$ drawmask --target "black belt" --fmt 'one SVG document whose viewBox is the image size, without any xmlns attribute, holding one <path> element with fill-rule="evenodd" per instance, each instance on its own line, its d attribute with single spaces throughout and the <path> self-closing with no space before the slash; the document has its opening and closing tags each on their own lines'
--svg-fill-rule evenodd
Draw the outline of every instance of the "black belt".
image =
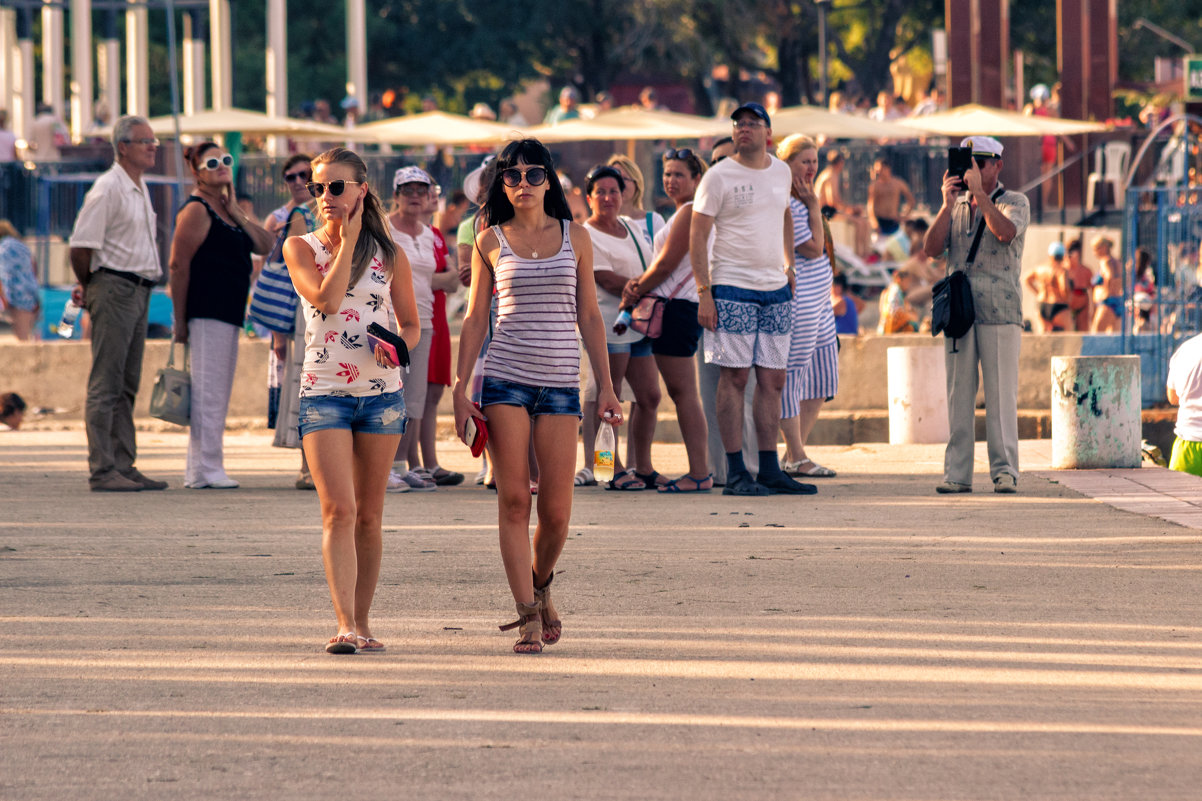
<svg viewBox="0 0 1202 801">
<path fill-rule="evenodd" d="M 98 267 L 96 271 L 106 273 L 134 283 L 141 287 L 152 287 L 156 285 L 157 281 L 141 277 L 130 272 L 111 269 L 106 267 Z"/>
</svg>

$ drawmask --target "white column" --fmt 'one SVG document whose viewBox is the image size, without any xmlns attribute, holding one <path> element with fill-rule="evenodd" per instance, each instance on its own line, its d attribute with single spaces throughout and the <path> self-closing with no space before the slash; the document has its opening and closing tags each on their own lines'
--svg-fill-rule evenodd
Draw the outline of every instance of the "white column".
<svg viewBox="0 0 1202 801">
<path fill-rule="evenodd" d="M 72 66 L 71 97 L 71 127 L 72 139 L 77 142 L 82 141 L 85 131 L 91 126 L 93 119 L 92 51 L 91 47 L 92 31 L 91 0 L 71 0 L 71 62 Z"/>
<path fill-rule="evenodd" d="M 346 37 L 347 45 L 347 94 L 358 99 L 360 113 L 367 110 L 367 75 L 366 64 L 367 56 L 365 0 L 347 0 L 346 6 L 347 33 Z"/>
<path fill-rule="evenodd" d="M 32 38 L 32 28 L 30 15 L 25 10 L 17 10 L 18 14 L 24 17 L 17 20 L 17 49 L 12 63 L 13 69 L 12 85 L 13 89 L 13 103 L 10 112 L 11 129 L 19 140 L 29 140 L 35 109 L 34 78 L 34 48 Z"/>
<path fill-rule="evenodd" d="M 1142 459 L 1141 384 L 1140 356 L 1064 357 L 1051 357 L 1052 409 L 1052 469 L 1139 468 Z"/>
<path fill-rule="evenodd" d="M 947 442 L 949 435 L 949 422 L 947 413 L 945 353 L 942 346 L 887 347 L 887 381 L 889 401 L 889 444 L 928 443 Z"/>
<path fill-rule="evenodd" d="M 146 6 L 131 0 L 126 15 L 126 114 L 145 116 L 149 114 L 148 61 L 148 12 Z"/>
<path fill-rule="evenodd" d="M 12 125 L 13 86 L 14 69 L 13 62 L 17 48 L 15 11 L 8 8 L 0 8 L 0 107 L 8 112 L 10 116 L 9 129 Z"/>
<path fill-rule="evenodd" d="M 51 106 L 56 116 L 61 119 L 65 116 L 64 99 L 64 16 L 61 8 L 47 4 L 42 7 L 42 101 Z"/>
<path fill-rule="evenodd" d="M 104 102 L 107 113 L 107 123 L 112 126 L 121 114 L 121 79 L 120 46 L 118 35 L 117 16 L 113 10 L 106 10 L 103 39 L 97 45 L 96 61 L 97 67 L 97 76 L 100 89 L 100 99 Z"/>
<path fill-rule="evenodd" d="M 182 111 L 186 116 L 206 109 L 205 70 L 205 55 L 203 22 L 196 11 L 188 10 L 183 16 L 183 39 L 182 43 L 183 55 L 183 88 Z"/>
<path fill-rule="evenodd" d="M 212 109 L 219 110 L 232 107 L 232 47 L 229 0 L 210 0 L 209 34 L 210 38 L 210 57 L 212 92 Z"/>
<path fill-rule="evenodd" d="M 288 116 L 287 54 L 287 15 L 286 0 L 267 0 L 266 17 L 267 39 L 265 84 L 266 82 L 266 113 L 271 116 Z M 271 136 L 267 140 L 267 152 L 273 156 L 285 155 L 287 151 L 287 137 Z"/>
</svg>

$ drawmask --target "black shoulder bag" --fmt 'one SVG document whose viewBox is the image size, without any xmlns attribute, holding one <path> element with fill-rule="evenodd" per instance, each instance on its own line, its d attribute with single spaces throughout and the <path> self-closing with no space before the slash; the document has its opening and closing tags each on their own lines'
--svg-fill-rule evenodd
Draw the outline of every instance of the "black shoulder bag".
<svg viewBox="0 0 1202 801">
<path fill-rule="evenodd" d="M 932 290 L 932 335 L 936 336 L 941 333 L 956 340 L 968 333 L 975 321 L 975 311 L 970 283 L 965 272 L 975 261 L 985 226 L 985 218 L 982 212 L 963 270 L 952 271 L 949 262 L 947 276 L 935 284 Z M 1004 190 L 1000 186 L 990 198 L 994 203 Z M 954 342 L 952 352 L 957 352 Z"/>
</svg>

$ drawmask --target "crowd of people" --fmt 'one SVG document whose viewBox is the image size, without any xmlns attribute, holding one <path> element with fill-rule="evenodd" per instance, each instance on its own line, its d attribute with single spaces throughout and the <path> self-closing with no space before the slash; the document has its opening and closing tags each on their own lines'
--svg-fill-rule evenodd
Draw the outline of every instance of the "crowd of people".
<svg viewBox="0 0 1202 801">
<path fill-rule="evenodd" d="M 807 456 L 806 443 L 823 403 L 838 392 L 838 332 L 854 330 L 863 306 L 838 270 L 828 217 L 840 202 L 823 189 L 819 145 L 801 134 L 772 143 L 771 116 L 763 106 L 748 102 L 731 113 L 732 133 L 706 156 L 686 147 L 661 153 L 662 183 L 676 210 L 667 220 L 643 208 L 646 178 L 631 159 L 618 154 L 588 170 L 582 193 L 590 214 L 578 224 L 548 148 L 532 138 L 512 142 L 467 175 L 460 198 L 436 215 L 441 189 L 417 165 L 398 168 L 387 192 L 370 184 L 363 159 L 343 147 L 287 159 L 281 172 L 288 200 L 260 224 L 233 193 L 231 156 L 211 141 L 193 146 L 187 155 L 195 187 L 177 214 L 168 268 L 175 313 L 174 341 L 188 347 L 193 399 L 184 486 L 198 490 L 238 488 L 222 464 L 222 440 L 245 311 L 269 328 L 272 340 L 268 379 L 277 446 L 302 449 L 297 488 L 317 490 L 322 516 L 322 552 L 338 629 L 325 648 L 332 653 L 381 652 L 368 618 L 381 563 L 383 506 L 387 492 L 432 491 L 464 482 L 464 476 L 439 466 L 434 422 L 440 397 L 450 387 L 457 435 L 485 459 L 476 481 L 497 491 L 501 559 L 517 612 L 515 653 L 537 653 L 564 633 L 549 591 L 568 531 L 574 487 L 599 484 L 591 468 L 595 434 L 606 425 L 626 435 L 606 490 L 763 496 L 816 494 L 818 485 L 799 481 L 836 475 Z M 995 493 L 1018 491 L 1017 396 L 1022 288 L 1018 279 L 1030 209 L 1025 197 L 1001 185 L 1003 145 L 986 135 L 964 139 L 974 158 L 963 177 L 946 174 L 934 220 L 906 219 L 906 188 L 872 204 L 877 225 L 895 220 L 913 255 L 882 296 L 882 324 L 916 330 L 941 263 L 957 264 L 969 280 L 977 321 L 963 337 L 945 337 L 950 433 L 940 494 L 971 492 L 977 382 L 984 384 L 989 471 Z M 149 291 L 162 277 L 144 172 L 154 164 L 158 143 L 145 119 L 123 116 L 114 128 L 115 163 L 89 190 L 69 242 L 77 299 L 91 313 L 93 358 L 85 412 L 91 490 L 102 492 L 162 491 L 168 484 L 138 471 L 132 409 L 141 373 Z M 1079 264 L 1080 242 L 1050 250 L 1051 263 L 1028 278 L 1050 330 L 1084 324 L 1098 329 L 1123 312 L 1108 300 L 1121 273 L 1108 238 L 1090 244 L 1101 265 L 1101 282 Z M 669 478 L 655 470 L 653 445 L 662 381 L 675 405 L 689 464 L 685 474 Z M 468 286 L 468 303 L 455 359 L 447 323 L 446 296 Z M 1170 397 L 1193 398 L 1196 377 L 1177 367 L 1170 378 Z M 25 403 L 5 395 L 5 425 L 18 427 Z M 887 160 L 876 162 L 876 180 L 888 182 Z M 1144 255 L 1138 273 L 1151 274 Z"/>
</svg>

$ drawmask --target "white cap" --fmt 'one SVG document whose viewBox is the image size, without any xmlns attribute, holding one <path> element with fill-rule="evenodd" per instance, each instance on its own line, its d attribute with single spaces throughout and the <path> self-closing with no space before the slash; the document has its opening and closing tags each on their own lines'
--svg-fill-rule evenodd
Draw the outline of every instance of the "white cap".
<svg viewBox="0 0 1202 801">
<path fill-rule="evenodd" d="M 407 183 L 423 183 L 431 186 L 435 184 L 434 180 L 427 172 L 420 168 L 415 166 L 404 166 L 395 171 L 393 184 L 394 190 Z"/>
<path fill-rule="evenodd" d="M 962 147 L 970 147 L 974 156 L 980 156 L 997 158 L 1001 158 L 1003 150 L 1003 146 L 997 139 L 987 136 L 971 136 L 963 139 L 960 145 Z"/>
</svg>

